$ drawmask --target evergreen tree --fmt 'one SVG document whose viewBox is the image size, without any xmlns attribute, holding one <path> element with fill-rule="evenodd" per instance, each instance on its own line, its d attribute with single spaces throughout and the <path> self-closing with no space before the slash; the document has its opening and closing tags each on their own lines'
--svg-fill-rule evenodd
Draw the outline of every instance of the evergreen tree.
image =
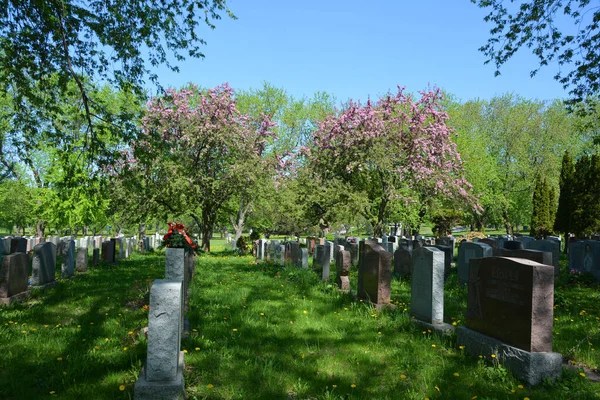
<svg viewBox="0 0 600 400">
<path fill-rule="evenodd" d="M 572 230 L 572 213 L 574 209 L 573 191 L 575 178 L 575 167 L 572 159 L 568 151 L 565 151 L 562 162 L 559 185 L 559 192 L 558 207 L 555 214 L 554 229 L 557 232 L 563 233 L 565 238 L 565 243 L 564 252 L 568 253 L 568 237 Z"/>
<path fill-rule="evenodd" d="M 588 210 L 590 201 L 595 200 L 590 197 L 590 195 L 588 186 L 591 167 L 591 158 L 587 155 L 582 155 L 576 163 L 573 184 L 573 204 L 571 226 L 572 232 L 579 237 L 584 237 L 590 233 L 590 228 Z"/>
<path fill-rule="evenodd" d="M 532 207 L 532 211 L 530 233 L 531 236 L 538 237 L 540 234 L 540 229 L 543 219 L 542 215 L 543 213 L 542 209 L 544 201 L 543 200 L 543 184 L 540 176 L 538 175 L 535 182 L 535 188 L 533 194 Z"/>
</svg>

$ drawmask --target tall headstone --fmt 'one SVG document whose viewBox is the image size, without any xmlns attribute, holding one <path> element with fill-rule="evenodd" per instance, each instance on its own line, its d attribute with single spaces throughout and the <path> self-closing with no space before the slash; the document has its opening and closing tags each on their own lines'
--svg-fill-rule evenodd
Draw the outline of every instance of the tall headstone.
<svg viewBox="0 0 600 400">
<path fill-rule="evenodd" d="M 297 266 L 301 268 L 308 268 L 308 249 L 306 248 L 300 248 L 300 253 L 299 260 Z"/>
<path fill-rule="evenodd" d="M 339 250 L 338 254 L 336 258 L 336 283 L 339 289 L 345 291 L 350 291 L 349 271 L 350 272 L 351 261 L 350 252 L 343 250 Z"/>
<path fill-rule="evenodd" d="M 64 238 L 66 239 L 61 240 L 62 244 L 61 249 L 62 262 L 61 267 L 61 276 L 64 278 L 69 278 L 74 276 L 75 258 L 75 241 L 69 238 Z"/>
<path fill-rule="evenodd" d="M 514 240 L 523 243 L 523 249 L 529 249 L 531 248 L 530 243 L 531 245 L 531 242 L 537 240 L 533 237 L 529 236 L 517 236 L 519 237 L 515 237 Z"/>
<path fill-rule="evenodd" d="M 453 332 L 453 325 L 445 324 L 443 320 L 444 316 L 444 293 L 445 255 L 443 251 L 435 247 L 428 246 L 413 250 L 412 256 L 411 301 L 411 315 L 422 324 L 423 323 L 439 332 Z"/>
<path fill-rule="evenodd" d="M 364 243 L 364 261 L 360 261 L 359 272 L 359 290 L 358 297 L 362 299 L 368 300 L 379 306 L 390 304 L 392 267 L 391 263 L 392 259 L 392 254 L 386 251 L 381 245 L 370 242 Z M 362 274 L 360 270 L 362 267 Z"/>
<path fill-rule="evenodd" d="M 19 252 L 12 254 L 3 256 L 0 268 L 0 304 L 9 304 L 15 301 L 21 300 L 28 295 L 28 290 L 29 255 Z"/>
<path fill-rule="evenodd" d="M 434 247 L 440 250 L 444 253 L 444 276 L 446 280 L 449 276 L 451 271 L 451 263 L 453 259 L 453 247 L 442 245 L 436 245 L 432 247 Z"/>
<path fill-rule="evenodd" d="M 5 238 L 0 238 L 0 255 L 6 255 L 11 254 L 11 238 L 9 237 L 3 237 Z"/>
<path fill-rule="evenodd" d="M 300 246 L 299 242 L 295 241 L 293 241 L 289 243 L 290 258 L 290 265 L 297 266 L 299 261 L 300 255 Z"/>
<path fill-rule="evenodd" d="M 413 247 L 413 243 L 412 240 L 406 239 L 402 238 L 404 239 L 400 239 L 399 243 L 399 247 L 402 248 L 403 248 L 409 251 L 412 251 Z"/>
<path fill-rule="evenodd" d="M 333 242 L 329 241 L 325 241 L 324 245 L 325 247 L 325 252 L 329 255 L 330 259 L 330 263 L 333 262 L 334 262 L 334 246 Z"/>
<path fill-rule="evenodd" d="M 495 355 L 499 361 L 516 374 L 518 378 L 533 386 L 548 378 L 555 378 L 561 375 L 562 367 L 562 355 L 552 352 L 553 300 L 554 286 L 554 267 L 523 259 L 498 257 L 470 259 L 466 327 L 459 327 L 457 341 L 459 345 L 464 345 L 467 353 L 475 357 Z"/>
<path fill-rule="evenodd" d="M 99 248 L 95 248 L 93 249 L 92 266 L 96 267 L 98 265 L 100 256 L 100 250 Z"/>
<path fill-rule="evenodd" d="M 401 277 L 408 277 L 411 275 L 412 263 L 412 259 L 411 252 L 405 248 L 400 248 L 394 252 L 394 275 Z"/>
<path fill-rule="evenodd" d="M 359 246 L 358 242 L 349 242 L 345 244 L 345 250 L 350 252 L 351 262 L 352 265 L 358 265 L 359 250 Z"/>
<path fill-rule="evenodd" d="M 182 313 L 183 283 L 179 280 L 155 280 L 150 292 L 150 306 L 148 320 L 148 337 L 147 360 L 139 377 L 134 389 L 134 399 L 178 399 L 184 397 L 183 358 L 183 353 L 180 348 L 182 325 L 181 327 Z"/>
<path fill-rule="evenodd" d="M 460 245 L 458 251 L 458 278 L 459 284 L 467 284 L 469 276 L 469 261 L 474 258 L 493 257 L 493 252 L 492 247 L 484 243 L 463 241 Z"/>
<path fill-rule="evenodd" d="M 81 272 L 87 272 L 88 268 L 88 248 L 86 247 L 80 247 L 77 249 L 75 267 L 76 271 Z"/>
<path fill-rule="evenodd" d="M 102 260 L 108 263 L 114 263 L 115 261 L 114 246 L 114 242 L 110 241 L 105 241 L 103 242 L 102 243 Z"/>
<path fill-rule="evenodd" d="M 56 265 L 55 246 L 52 242 L 45 242 L 35 246 L 33 250 L 32 273 L 32 286 L 50 286 L 56 283 L 55 278 Z"/>
<path fill-rule="evenodd" d="M 511 240 L 505 240 L 502 247 L 506 249 L 512 250 L 516 250 L 523 249 L 523 243 L 519 241 Z"/>
</svg>

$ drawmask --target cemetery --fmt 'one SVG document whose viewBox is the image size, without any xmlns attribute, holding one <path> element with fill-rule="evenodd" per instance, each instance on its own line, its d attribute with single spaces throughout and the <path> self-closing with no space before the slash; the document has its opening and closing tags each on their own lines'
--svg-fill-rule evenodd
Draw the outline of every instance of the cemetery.
<svg viewBox="0 0 600 400">
<path fill-rule="evenodd" d="M 314 2 L 305 4 L 225 1 L 98 2 L 63 0 L 59 2 L 4 2 L 0 29 L 0 399 L 94 399 L 179 400 L 186 399 L 387 400 L 494 399 L 535 400 L 600 399 L 600 73 L 600 8 L 588 1 L 562 2 L 475 0 L 466 5 L 438 1 L 434 7 L 416 2 Z M 512 69 L 502 78 L 500 68 L 521 48 L 528 48 L 543 71 L 558 65 L 550 81 L 561 89 L 555 93 L 535 65 L 528 76 L 546 82 L 531 91 Z M 480 23 L 488 24 L 487 44 L 472 46 L 494 69 L 498 87 L 481 76 L 466 48 L 482 36 Z M 553 24 L 555 14 L 576 24 L 575 34 Z M 222 25 L 230 35 L 211 32 Z"/>
</svg>

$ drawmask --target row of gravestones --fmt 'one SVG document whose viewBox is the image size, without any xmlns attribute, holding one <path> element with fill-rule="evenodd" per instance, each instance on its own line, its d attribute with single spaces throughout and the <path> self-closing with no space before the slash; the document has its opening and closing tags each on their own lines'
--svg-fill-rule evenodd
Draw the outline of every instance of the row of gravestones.
<svg viewBox="0 0 600 400">
<path fill-rule="evenodd" d="M 562 372 L 562 355 L 552 352 L 553 286 L 555 269 L 552 263 L 552 253 L 535 250 L 517 249 L 520 245 L 509 243 L 503 244 L 514 249 L 494 248 L 488 243 L 463 242 L 459 248 L 459 262 L 467 258 L 469 249 L 479 250 L 478 257 L 470 257 L 467 261 L 468 305 L 466 327 L 459 328 L 458 340 L 472 356 L 486 355 L 498 357 L 520 379 L 532 385 L 538 384 L 547 378 L 555 379 Z M 432 246 L 414 248 L 411 252 L 410 264 L 411 284 L 411 314 L 414 321 L 436 331 L 446 333 L 454 329 L 451 325 L 444 323 L 444 280 L 447 275 L 447 256 L 452 253 Z M 392 254 L 377 241 L 359 241 L 358 298 L 370 301 L 378 308 L 393 307 L 390 303 L 392 270 Z M 338 245 L 336 260 L 336 283 L 341 290 L 349 290 L 350 252 Z M 315 258 L 318 269 L 320 256 L 328 260 L 330 254 L 324 252 L 325 245 L 316 245 Z M 529 257 L 541 262 L 537 262 L 519 257 Z"/>
<path fill-rule="evenodd" d="M 0 304 L 10 304 L 14 301 L 22 300 L 28 297 L 30 288 L 46 288 L 56 285 L 56 259 L 58 254 L 62 257 L 61 272 L 61 278 L 72 278 L 76 272 L 85 273 L 88 268 L 88 247 L 75 247 L 75 240 L 67 237 L 59 240 L 52 238 L 36 245 L 29 252 L 23 251 L 27 238 L 0 238 Z M 120 238 L 102 242 L 102 257 L 104 261 L 112 263 L 116 261 L 116 245 L 119 244 L 120 259 L 128 258 L 133 250 L 135 239 Z M 99 249 L 93 249 L 93 265 L 97 265 L 99 260 Z M 10 242 L 10 246 L 5 245 Z"/>
<path fill-rule="evenodd" d="M 196 261 L 195 254 L 186 252 L 181 248 L 166 248 L 165 279 L 158 279 L 154 281 L 150 291 L 150 298 L 147 335 L 148 341 L 146 362 L 139 376 L 134 389 L 134 399 L 140 400 L 153 399 L 179 399 L 184 397 L 184 353 L 181 346 L 182 333 L 190 329 L 185 327 L 186 323 L 185 314 L 188 308 L 187 303 L 189 286 L 193 279 Z"/>
</svg>

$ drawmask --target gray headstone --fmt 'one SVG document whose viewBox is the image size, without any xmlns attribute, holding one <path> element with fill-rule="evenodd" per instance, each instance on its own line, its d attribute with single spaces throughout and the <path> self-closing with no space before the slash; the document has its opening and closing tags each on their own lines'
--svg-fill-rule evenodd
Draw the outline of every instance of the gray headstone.
<svg viewBox="0 0 600 400">
<path fill-rule="evenodd" d="M 32 286 L 41 286 L 51 282 L 55 281 L 56 261 L 55 251 L 56 247 L 52 242 L 45 242 L 35 246 L 33 250 L 32 273 Z"/>
<path fill-rule="evenodd" d="M 577 241 L 569 241 L 569 267 L 575 271 L 592 273 L 596 280 L 600 282 L 600 241 L 592 240 L 579 240 Z"/>
<path fill-rule="evenodd" d="M 519 241 L 509 240 L 504 241 L 504 242 L 502 247 L 506 249 L 512 250 L 516 250 L 523 249 L 523 243 Z"/>
<path fill-rule="evenodd" d="M 88 269 L 88 248 L 86 247 L 79 247 L 77 250 L 75 267 L 76 271 L 81 272 L 86 272 Z"/>
<path fill-rule="evenodd" d="M 166 248 L 165 279 L 170 280 L 179 280 L 183 281 L 185 278 L 185 264 L 184 260 L 185 256 L 185 249 L 181 248 Z"/>
<path fill-rule="evenodd" d="M 11 239 L 10 237 L 6 237 L 4 238 L 0 238 L 0 255 L 7 255 L 11 253 Z"/>
<path fill-rule="evenodd" d="M 458 251 L 458 280 L 460 284 L 467 284 L 469 277 L 469 261 L 474 258 L 492 257 L 493 253 L 492 247 L 484 243 L 478 243 L 464 241 L 460 245 Z"/>
<path fill-rule="evenodd" d="M 531 242 L 537 240 L 533 237 L 529 236 L 519 236 L 514 238 L 514 240 L 523 243 L 523 249 L 528 249 L 532 248 L 530 246 Z"/>
<path fill-rule="evenodd" d="M 529 248 L 533 250 L 537 250 L 545 252 L 550 252 L 552 256 L 552 263 L 549 265 L 553 265 L 555 277 L 559 274 L 560 270 L 559 262 L 560 258 L 560 242 L 549 239 L 544 240 L 534 240 L 529 243 Z"/>
<path fill-rule="evenodd" d="M 74 276 L 75 260 L 75 244 L 74 240 L 66 238 L 62 240 L 61 253 L 62 259 L 61 270 L 61 274 L 62 278 Z"/>
<path fill-rule="evenodd" d="M 308 249 L 306 248 L 300 248 L 300 256 L 298 264 L 298 267 L 303 268 L 308 268 Z"/>
<path fill-rule="evenodd" d="M 325 247 L 325 252 L 329 255 L 330 259 L 330 263 L 333 262 L 334 262 L 334 246 L 333 242 L 329 241 L 325 241 L 324 245 Z"/>
<path fill-rule="evenodd" d="M 358 265 L 359 249 L 359 245 L 358 243 L 348 242 L 345 246 L 345 250 L 350 252 L 351 260 L 351 264 L 354 265 Z"/>
<path fill-rule="evenodd" d="M 420 320 L 433 324 L 439 324 L 443 323 L 444 308 L 444 252 L 434 247 L 424 247 L 415 250 L 412 255 L 413 264 L 411 286 L 411 314 Z"/>
<path fill-rule="evenodd" d="M 94 267 L 98 265 L 99 262 L 100 250 L 99 248 L 95 248 L 94 247 L 93 252 L 92 264 Z"/>
<path fill-rule="evenodd" d="M 148 336 L 147 359 L 145 370 L 145 377 L 148 382 L 167 382 L 175 380 L 179 365 L 179 356 L 181 336 L 182 305 L 183 283 L 179 280 L 155 280 L 150 290 L 150 306 L 148 320 Z"/>
<path fill-rule="evenodd" d="M 400 239 L 399 246 L 400 247 L 405 249 L 409 251 L 412 251 L 413 247 L 413 243 L 412 240 L 406 239 Z"/>
<path fill-rule="evenodd" d="M 434 247 L 440 250 L 444 253 L 444 275 L 445 279 L 447 279 L 451 271 L 451 263 L 453 259 L 453 254 L 454 250 L 453 247 L 442 245 L 436 245 L 432 247 Z"/>
</svg>

